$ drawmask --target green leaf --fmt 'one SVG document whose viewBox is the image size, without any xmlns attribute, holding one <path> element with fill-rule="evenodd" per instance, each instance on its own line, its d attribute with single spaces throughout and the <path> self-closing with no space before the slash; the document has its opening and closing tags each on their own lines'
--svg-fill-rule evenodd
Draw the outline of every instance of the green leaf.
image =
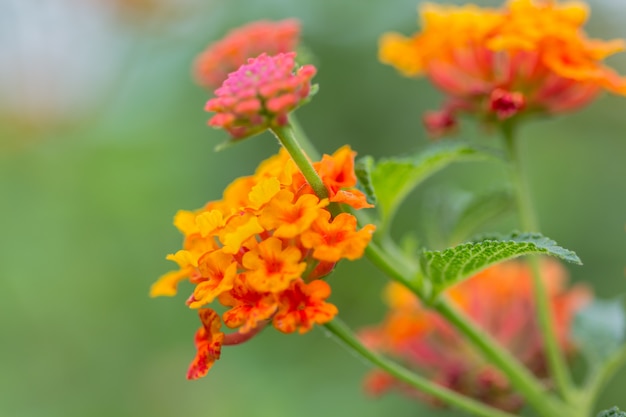
<svg viewBox="0 0 626 417">
<path fill-rule="evenodd" d="M 626 412 L 620 411 L 619 407 L 612 407 L 611 409 L 602 411 L 595 417 L 626 417 Z"/>
<path fill-rule="evenodd" d="M 365 195 L 368 203 L 376 205 L 377 201 L 371 178 L 371 173 L 374 166 L 374 159 L 370 156 L 364 156 L 356 161 L 355 168 L 355 173 L 358 179 L 357 188 L 362 191 Z"/>
<path fill-rule="evenodd" d="M 450 286 L 470 277 L 493 264 L 525 255 L 536 254 L 544 254 L 554 256 L 569 262 L 581 264 L 580 260 L 575 253 L 559 246 L 552 240 L 537 233 L 514 233 L 505 237 L 500 237 L 496 240 L 490 239 L 467 243 L 441 251 L 423 251 L 420 256 L 420 265 L 425 276 L 431 287 L 432 297 L 435 297 Z"/>
<path fill-rule="evenodd" d="M 406 197 L 414 188 L 431 175 L 453 162 L 479 160 L 496 155 L 470 145 L 457 142 L 439 142 L 439 143 L 422 152 L 410 157 L 385 159 L 378 162 L 371 173 L 371 180 L 378 202 L 377 206 L 380 211 L 384 224 L 389 224 L 398 207 Z"/>
<path fill-rule="evenodd" d="M 623 345 L 626 340 L 626 316 L 621 299 L 610 300 L 595 300 L 580 310 L 575 316 L 572 330 L 573 336 L 592 367 L 599 366 Z"/>
</svg>

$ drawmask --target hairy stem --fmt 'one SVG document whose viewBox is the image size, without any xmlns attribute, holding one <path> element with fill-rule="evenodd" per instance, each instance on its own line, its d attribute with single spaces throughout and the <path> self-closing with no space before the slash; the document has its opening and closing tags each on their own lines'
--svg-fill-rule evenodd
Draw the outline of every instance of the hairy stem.
<svg viewBox="0 0 626 417">
<path fill-rule="evenodd" d="M 528 403 L 533 406 L 540 415 L 547 417 L 554 417 L 566 414 L 564 405 L 554 399 L 528 369 L 506 350 L 500 347 L 494 339 L 481 329 L 474 325 L 455 307 L 445 299 L 439 299 L 433 307 L 477 347 L 482 351 L 484 355 L 502 371 L 506 374 L 512 385 L 518 389 Z"/>
<path fill-rule="evenodd" d="M 276 127 L 271 129 L 272 133 L 276 136 L 279 141 L 286 149 L 296 164 L 315 193 L 320 199 L 324 198 L 328 198 L 328 192 L 320 177 L 315 170 L 309 158 L 299 143 L 290 124 L 282 127 Z"/>
<path fill-rule="evenodd" d="M 317 150 L 310 141 L 307 136 L 294 113 L 289 114 L 289 122 L 293 130 L 294 135 L 297 139 L 300 146 L 303 150 L 309 157 L 311 159 L 315 161 L 320 160 L 321 156 Z"/>
<path fill-rule="evenodd" d="M 573 385 L 570 373 L 562 351 L 559 346 L 556 336 L 554 320 L 546 287 L 542 279 L 539 261 L 536 257 L 530 257 L 528 261 L 532 271 L 534 294 L 538 319 L 542 334 L 549 366 L 558 391 L 564 399 L 570 400 L 573 393 Z M 518 210 L 521 228 L 526 232 L 539 232 L 539 227 L 531 201 L 530 194 L 518 145 L 514 135 L 513 126 L 504 124 L 503 134 L 510 158 L 511 176 L 518 204 Z"/>
</svg>

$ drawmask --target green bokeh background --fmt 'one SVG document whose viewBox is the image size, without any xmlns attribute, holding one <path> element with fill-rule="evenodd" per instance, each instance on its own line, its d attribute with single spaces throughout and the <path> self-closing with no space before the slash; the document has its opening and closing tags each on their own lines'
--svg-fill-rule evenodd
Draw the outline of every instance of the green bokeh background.
<svg viewBox="0 0 626 417">
<path fill-rule="evenodd" d="M 419 114 L 438 106 L 441 98 L 426 81 L 405 79 L 376 61 L 376 39 L 384 30 L 415 32 L 415 5 L 413 0 L 363 2 L 358 0 L 217 0 L 169 4 L 171 11 L 146 24 L 141 11 L 111 27 L 121 33 L 119 47 L 130 51 L 105 91 L 95 89 L 90 111 L 68 123 L 40 122 L 3 115 L 0 136 L 0 416 L 22 417 L 127 416 L 139 417 L 340 416 L 428 416 L 429 409 L 394 393 L 378 400 L 364 395 L 360 383 L 368 367 L 318 329 L 304 336 L 267 331 L 243 346 L 225 348 L 220 361 L 205 379 L 189 383 L 183 376 L 194 353 L 193 334 L 198 324 L 195 314 L 184 306 L 188 285 L 177 298 L 148 299 L 148 288 L 156 278 L 174 266 L 163 257 L 179 248 L 182 239 L 170 222 L 177 209 L 193 209 L 219 197 L 224 186 L 240 175 L 250 174 L 259 161 L 277 150 L 275 139 L 265 134 L 216 155 L 212 148 L 226 136 L 207 127 L 203 105 L 210 94 L 192 84 L 189 66 L 196 53 L 234 26 L 260 18 L 298 17 L 303 23 L 303 41 L 317 55 L 319 94 L 297 114 L 318 148 L 329 153 L 347 142 L 362 155 L 386 156 L 410 152 L 427 144 Z M 569 267 L 573 281 L 589 280 L 599 297 L 625 293 L 626 153 L 626 99 L 605 95 L 582 112 L 529 124 L 522 132 L 533 192 L 544 233 L 579 254 L 585 266 Z M 332 278 L 332 301 L 338 305 L 342 319 L 356 327 L 379 321 L 384 311 L 379 293 L 387 280 L 365 260 L 342 264 Z M 401 231 L 423 221 L 423 198 L 443 183 L 467 190 L 490 188 L 504 182 L 502 169 L 495 165 L 462 164 L 434 176 L 409 200 L 396 227 Z M 626 18 L 623 8 L 612 9 L 598 1 L 588 30 L 599 38 L 626 37 L 623 26 L 612 25 L 611 14 Z M 600 401 L 600 406 L 625 405 L 623 394 L 626 373 L 621 373 Z M 466 122 L 460 136 L 478 138 L 486 133 Z M 609 61 L 624 74 L 626 59 L 622 55 Z M 11 25 L 0 34 L 11 36 Z"/>
</svg>

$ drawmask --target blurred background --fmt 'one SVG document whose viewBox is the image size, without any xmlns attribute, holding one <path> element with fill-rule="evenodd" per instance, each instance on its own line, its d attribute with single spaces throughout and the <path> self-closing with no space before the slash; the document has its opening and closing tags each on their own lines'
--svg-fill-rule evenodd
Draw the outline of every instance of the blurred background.
<svg viewBox="0 0 626 417">
<path fill-rule="evenodd" d="M 402 78 L 391 68 L 376 62 L 377 38 L 384 31 L 416 32 L 416 0 L 343 0 L 0 0 L 0 416 L 22 417 L 127 416 L 239 417 L 429 415 L 429 408 L 394 393 L 379 400 L 367 397 L 360 386 L 368 367 L 317 329 L 302 337 L 267 330 L 250 343 L 223 349 L 222 358 L 205 379 L 189 383 L 184 377 L 194 353 L 193 334 L 198 325 L 197 316 L 183 304 L 191 287 L 184 286 L 177 298 L 149 299 L 147 290 L 157 277 L 175 267 L 163 258 L 180 247 L 181 237 L 171 223 L 177 209 L 194 209 L 220 196 L 224 186 L 240 175 L 250 174 L 260 159 L 277 151 L 275 140 L 267 134 L 217 154 L 212 150 L 226 135 L 207 127 L 203 105 L 210 95 L 191 81 L 190 66 L 195 55 L 234 26 L 258 19 L 299 18 L 303 24 L 303 42 L 317 55 L 319 94 L 297 114 L 318 148 L 329 153 L 347 142 L 362 155 L 386 156 L 413 151 L 428 144 L 420 122 L 421 112 L 439 107 L 441 98 L 426 81 Z M 544 234 L 578 253 L 586 265 L 569 268 L 573 281 L 588 280 L 601 298 L 626 292 L 626 182 L 626 98 L 604 96 L 582 112 L 526 125 L 522 133 L 528 162 L 532 167 L 532 187 Z M 345 321 L 355 327 L 378 322 L 385 312 L 379 293 L 387 280 L 363 261 L 343 263 L 332 277 L 333 300 Z M 504 181 L 501 166 L 467 163 L 437 174 L 410 198 L 396 225 L 398 231 L 426 221 L 423 199 L 446 183 L 464 191 L 495 187 Z M 598 38 L 626 38 L 622 0 L 595 0 L 588 32 Z M 600 406 L 625 405 L 623 396 L 624 370 L 600 400 Z M 486 136 L 479 128 L 465 122 L 461 137 Z M 626 74 L 625 53 L 608 61 Z M 496 1 L 481 1 L 479 5 L 498 5 Z"/>
</svg>

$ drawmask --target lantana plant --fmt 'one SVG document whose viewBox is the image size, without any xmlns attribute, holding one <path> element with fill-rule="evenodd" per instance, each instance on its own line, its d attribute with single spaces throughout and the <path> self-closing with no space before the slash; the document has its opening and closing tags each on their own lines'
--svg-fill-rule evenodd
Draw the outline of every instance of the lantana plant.
<svg viewBox="0 0 626 417">
<path fill-rule="evenodd" d="M 582 29 L 589 13 L 584 3 L 543 0 L 510 0 L 499 8 L 426 4 L 420 7 L 421 31 L 409 37 L 395 33 L 381 35 L 379 59 L 409 77 L 425 77 L 446 95 L 442 109 L 424 114 L 424 127 L 436 142 L 411 156 L 377 160 L 365 155 L 356 160 L 356 152 L 341 142 L 332 155 L 320 155 L 295 119 L 294 111 L 314 98 L 316 67 L 298 59 L 300 24 L 296 19 L 255 22 L 234 30 L 202 52 L 193 65 L 197 83 L 215 92 L 206 105 L 210 126 L 226 131 L 228 146 L 269 130 L 280 142 L 276 155 L 261 162 L 251 175 L 234 180 L 219 198 L 194 211 L 179 210 L 173 222 L 184 236 L 182 249 L 168 256 L 179 268 L 162 276 L 151 288 L 151 296 L 175 296 L 180 281 L 189 281 L 194 287 L 185 304 L 198 313 L 201 324 L 195 336 L 196 353 L 187 372 L 187 379 L 203 378 L 221 356 L 223 347 L 251 341 L 260 332 L 271 327 L 283 333 L 305 333 L 320 325 L 376 368 L 365 378 L 366 391 L 377 396 L 393 388 L 435 407 L 453 407 L 481 417 L 511 417 L 525 407 L 541 417 L 587 417 L 593 415 L 596 399 L 611 376 L 626 359 L 626 317 L 619 302 L 597 300 L 586 285 L 568 286 L 564 263 L 581 264 L 579 256 L 541 234 L 531 201 L 517 135 L 518 127 L 535 117 L 572 112 L 595 100 L 602 91 L 626 96 L 626 80 L 601 62 L 604 58 L 625 48 L 624 42 L 589 39 Z M 400 244 L 389 232 L 395 215 L 405 198 L 432 174 L 453 163 L 467 160 L 497 160 L 509 169 L 511 193 L 499 191 L 457 207 L 454 219 L 444 232 L 448 248 L 438 249 Z M 353 331 L 337 317 L 340 307 L 328 302 L 332 279 L 327 279 L 339 261 L 366 258 L 391 280 L 384 293 L 389 310 L 381 322 Z M 502 145 L 493 150 L 470 143 L 441 138 L 461 129 L 459 115 L 478 121 L 502 137 Z M 488 218 L 510 204 L 517 208 L 519 229 L 508 234 L 471 234 Z M 578 355 L 587 359 L 585 378 L 573 378 L 570 360 Z M 621 415 L 616 407 L 600 415 Z"/>
</svg>

